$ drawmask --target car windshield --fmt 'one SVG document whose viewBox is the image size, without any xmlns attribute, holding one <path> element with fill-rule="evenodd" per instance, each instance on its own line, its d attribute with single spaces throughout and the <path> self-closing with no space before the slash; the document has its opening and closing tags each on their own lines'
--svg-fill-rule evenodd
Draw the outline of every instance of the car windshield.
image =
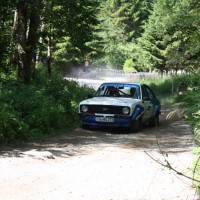
<svg viewBox="0 0 200 200">
<path fill-rule="evenodd" d="M 122 97 L 129 98 L 140 99 L 141 95 L 140 94 L 140 90 L 138 85 L 129 84 L 125 85 L 115 85 L 109 84 L 107 85 L 101 85 L 97 91 L 94 96 L 97 97 Z"/>
</svg>

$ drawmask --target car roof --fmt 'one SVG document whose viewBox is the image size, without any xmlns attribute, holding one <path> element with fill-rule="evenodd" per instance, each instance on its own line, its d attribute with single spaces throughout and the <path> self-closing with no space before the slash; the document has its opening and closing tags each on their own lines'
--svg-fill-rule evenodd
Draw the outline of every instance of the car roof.
<svg viewBox="0 0 200 200">
<path fill-rule="evenodd" d="M 101 84 L 102 85 L 135 85 L 140 86 L 145 84 L 133 82 L 106 82 Z"/>
</svg>

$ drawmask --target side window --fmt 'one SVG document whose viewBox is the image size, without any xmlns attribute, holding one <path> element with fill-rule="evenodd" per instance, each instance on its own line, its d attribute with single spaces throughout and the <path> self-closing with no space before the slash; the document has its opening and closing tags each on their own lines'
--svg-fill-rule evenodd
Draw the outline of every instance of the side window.
<svg viewBox="0 0 200 200">
<path fill-rule="evenodd" d="M 136 89 L 136 94 L 138 99 L 142 99 L 141 98 L 140 88 L 138 86 Z"/>
<path fill-rule="evenodd" d="M 149 87 L 145 86 L 147 87 L 145 87 L 149 98 L 151 99 L 156 96 L 154 94 L 152 91 Z"/>
<path fill-rule="evenodd" d="M 144 99 L 145 98 L 149 98 L 148 94 L 146 90 L 146 87 L 144 86 L 142 86 L 142 98 Z"/>
</svg>

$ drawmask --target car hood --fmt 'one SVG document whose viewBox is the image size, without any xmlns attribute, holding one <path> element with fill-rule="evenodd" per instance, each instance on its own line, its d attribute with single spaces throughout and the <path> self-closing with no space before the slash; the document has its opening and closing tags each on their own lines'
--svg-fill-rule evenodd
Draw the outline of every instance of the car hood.
<svg viewBox="0 0 200 200">
<path fill-rule="evenodd" d="M 131 107 L 132 105 L 137 103 L 141 101 L 142 100 L 129 98 L 115 97 L 93 97 L 93 98 L 85 100 L 81 102 L 80 101 L 80 105 L 86 104 L 89 105 L 109 105 L 114 106 L 112 105 L 119 106 L 129 106 Z"/>
</svg>

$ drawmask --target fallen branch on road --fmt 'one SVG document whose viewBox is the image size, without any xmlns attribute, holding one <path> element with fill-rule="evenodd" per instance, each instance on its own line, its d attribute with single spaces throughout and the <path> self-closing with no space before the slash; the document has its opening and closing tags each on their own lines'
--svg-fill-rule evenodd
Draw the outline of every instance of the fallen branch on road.
<svg viewBox="0 0 200 200">
<path fill-rule="evenodd" d="M 195 179 L 194 176 L 192 177 L 186 175 L 181 172 L 180 172 L 174 168 L 172 166 L 164 156 L 165 159 L 164 162 L 160 162 L 162 161 L 156 159 L 148 153 L 149 152 L 144 151 L 146 155 L 150 157 L 151 159 L 160 164 L 160 165 L 169 169 L 172 170 L 177 173 L 177 174 L 189 179 L 200 183 L 200 180 Z"/>
</svg>

